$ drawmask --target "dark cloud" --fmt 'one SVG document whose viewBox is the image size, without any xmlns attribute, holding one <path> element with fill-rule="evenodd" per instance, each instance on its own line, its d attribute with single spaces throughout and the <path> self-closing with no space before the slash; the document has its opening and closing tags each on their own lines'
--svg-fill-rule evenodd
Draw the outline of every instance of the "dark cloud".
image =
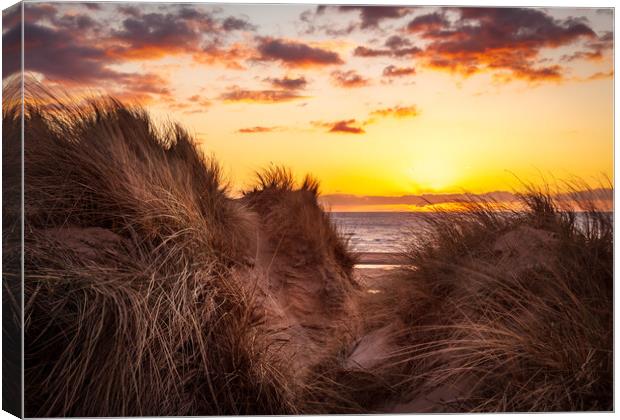
<svg viewBox="0 0 620 420">
<path fill-rule="evenodd" d="M 392 56 L 392 51 L 389 49 L 375 49 L 362 46 L 359 46 L 354 49 L 353 56 L 364 57 L 388 57 Z"/>
<path fill-rule="evenodd" d="M 259 44 L 257 48 L 259 55 L 255 60 L 262 61 L 279 61 L 291 67 L 299 67 L 320 66 L 342 64 L 343 62 L 337 53 L 325 49 L 313 47 L 303 43 L 278 39 L 266 38 L 259 38 Z"/>
<path fill-rule="evenodd" d="M 252 24 L 246 20 L 237 18 L 231 16 L 226 18 L 222 23 L 222 28 L 226 31 L 233 31 L 237 30 L 248 31 L 252 31 L 256 29 L 256 26 Z"/>
<path fill-rule="evenodd" d="M 126 98 L 131 96 L 142 101 L 149 101 L 155 94 L 161 97 L 171 95 L 167 82 L 159 76 L 151 73 L 130 73 L 113 70 L 108 66 L 115 63 L 108 55 L 105 49 L 94 44 L 86 41 L 80 37 L 81 32 L 72 29 L 72 24 L 54 28 L 32 23 L 24 23 L 24 33 L 25 57 L 24 61 L 25 71 L 41 73 L 48 81 L 65 85 L 82 84 L 100 88 L 107 86 L 109 92 L 120 97 Z M 3 42 L 19 45 L 21 34 L 20 26 L 11 29 L 3 35 Z M 3 78 L 20 70 L 18 62 L 11 67 L 3 66 Z"/>
<path fill-rule="evenodd" d="M 21 71 L 22 54 L 21 29 L 22 16 L 21 9 L 22 11 L 21 2 L 4 10 L 2 14 L 3 27 L 2 46 L 2 75 L 3 79 Z"/>
<path fill-rule="evenodd" d="M 60 14 L 58 9 L 54 4 L 38 3 L 27 3 L 24 8 L 24 21 L 33 24 L 40 24 L 45 23 L 47 27 L 54 29 L 68 29 L 82 31 L 90 31 L 101 27 L 101 23 L 92 18 L 89 14 L 82 13 Z M 82 5 L 86 6 L 87 3 Z"/>
<path fill-rule="evenodd" d="M 407 39 L 397 35 L 392 35 L 394 36 L 390 36 L 385 42 L 384 45 L 389 48 L 393 50 L 403 49 L 404 48 L 409 47 L 413 44 L 410 43 L 412 42 Z"/>
<path fill-rule="evenodd" d="M 3 33 L 5 33 L 10 29 L 18 25 L 23 21 L 29 23 L 36 23 L 43 20 L 52 21 L 58 12 L 56 6 L 50 4 L 26 3 L 24 6 L 24 12 L 22 18 L 22 10 L 21 6 L 14 5 L 2 11 L 2 19 Z"/>
<path fill-rule="evenodd" d="M 361 20 L 360 25 L 361 29 L 377 28 L 383 20 L 397 19 L 407 15 L 413 11 L 413 8 L 409 7 L 391 6 L 344 6 L 335 6 L 336 9 L 341 12 L 351 12 L 355 11 L 359 12 Z M 327 10 L 327 7 L 331 8 L 333 6 L 318 6 L 317 11 L 320 14 Z"/>
<path fill-rule="evenodd" d="M 343 26 L 337 25 L 332 22 L 326 23 L 317 23 L 317 17 L 323 13 L 321 12 L 316 12 L 312 10 L 306 10 L 300 14 L 299 19 L 303 28 L 300 32 L 307 34 L 313 34 L 317 32 L 322 32 L 330 36 L 335 37 L 345 36 L 350 34 L 355 30 L 359 28 L 358 22 L 350 22 Z"/>
<path fill-rule="evenodd" d="M 180 52 L 193 52 L 198 50 L 203 41 L 203 35 L 217 32 L 217 24 L 211 14 L 187 7 L 183 7 L 166 13 L 145 13 L 138 16 L 132 15 L 121 22 L 121 29 L 112 31 L 111 38 L 123 45 L 112 49 L 113 53 L 128 58 L 154 58 Z"/>
<path fill-rule="evenodd" d="M 412 33 L 421 32 L 427 32 L 439 30 L 444 27 L 446 27 L 449 23 L 445 17 L 441 14 L 436 12 L 437 13 L 432 13 L 418 16 L 408 23 L 407 30 Z"/>
<path fill-rule="evenodd" d="M 272 84 L 275 88 L 289 90 L 299 90 L 304 88 L 307 84 L 307 80 L 302 76 L 295 78 L 290 78 L 286 76 L 282 78 L 271 78 L 266 80 Z"/>
<path fill-rule="evenodd" d="M 354 70 L 349 70 L 347 71 L 335 71 L 331 73 L 332 81 L 338 86 L 345 88 L 357 88 L 369 85 L 369 80 L 365 78 L 360 75 Z"/>
<path fill-rule="evenodd" d="M 2 21 L 3 33 L 5 33 L 17 26 L 21 24 L 22 18 L 22 11 L 21 4 L 17 4 L 10 7 L 2 11 Z"/>
<path fill-rule="evenodd" d="M 157 95 L 166 100 L 171 108 L 184 109 L 209 105 L 207 99 L 198 103 L 169 100 L 172 95 L 166 80 L 151 73 L 118 72 L 113 66 L 131 59 L 148 60 L 181 53 L 190 55 L 199 63 L 222 63 L 231 68 L 243 68 L 241 63 L 256 54 L 252 46 L 227 42 L 227 32 L 254 28 L 247 20 L 230 16 L 221 19 L 208 10 L 189 6 L 174 6 L 157 9 L 115 5 L 116 16 L 121 18 L 117 25 L 107 26 L 105 21 L 83 13 L 61 13 L 66 9 L 44 4 L 28 4 L 25 32 L 26 56 L 26 69 L 43 75 L 46 80 L 61 83 L 67 86 L 80 84 L 128 97 L 132 95 L 144 101 Z M 338 64 L 342 62 L 336 53 L 296 42 L 266 41 L 262 43 L 263 58 L 279 60 L 292 66 Z M 267 103 L 282 102 L 304 97 L 291 91 L 303 88 L 306 82 L 304 78 L 284 78 L 271 81 L 279 89 L 254 91 L 239 89 L 225 93 L 221 98 L 228 101 L 247 101 Z M 19 50 L 21 29 L 14 24 L 20 22 L 20 13 L 4 13 L 4 57 L 8 57 L 12 49 Z M 19 60 L 6 60 L 3 77 L 19 71 Z"/>
<path fill-rule="evenodd" d="M 99 23 L 89 16 L 84 14 L 78 14 L 76 15 L 64 15 L 60 17 L 53 19 L 53 22 L 56 27 L 67 28 L 67 29 L 83 31 L 96 29 L 101 27 L 100 23 Z"/>
<path fill-rule="evenodd" d="M 81 42 L 75 31 L 64 29 L 60 30 L 41 25 L 26 23 L 24 27 L 25 55 L 25 70 L 39 72 L 50 78 L 68 80 L 72 80 L 76 82 L 91 82 L 104 79 L 114 79 L 120 74 L 107 68 L 108 58 L 104 49 Z M 8 39 L 17 38 L 21 34 L 11 31 L 4 36 Z"/>
<path fill-rule="evenodd" d="M 288 102 L 294 100 L 300 99 L 305 97 L 294 92 L 283 90 L 247 90 L 234 86 L 221 95 L 220 99 L 227 102 L 241 102 L 264 103 L 275 103 Z"/>
<path fill-rule="evenodd" d="M 435 68 L 448 70 L 468 75 L 487 70 L 503 73 L 506 79 L 517 78 L 533 81 L 559 79 L 563 78 L 563 69 L 558 65 L 541 67 L 539 63 L 539 54 L 542 48 L 556 48 L 567 45 L 582 39 L 595 40 L 597 34 L 582 20 L 571 18 L 559 20 L 553 18 L 540 9 L 508 8 L 480 8 L 473 7 L 456 9 L 458 16 L 453 23 L 434 15 L 417 16 L 406 28 L 429 41 L 421 55 L 426 64 Z"/>
<path fill-rule="evenodd" d="M 166 8 L 164 12 L 142 13 L 141 9 L 131 6 L 122 6 L 118 9 L 127 17 L 122 20 L 120 29 L 111 32 L 111 40 L 121 44 L 110 49 L 110 54 L 128 59 L 143 59 L 158 58 L 166 55 L 181 54 L 190 54 L 199 62 L 212 64 L 221 63 L 231 68 L 244 68 L 238 60 L 247 58 L 248 48 L 234 47 L 227 46 L 226 39 L 227 33 L 240 30 L 247 31 L 255 30 L 255 26 L 245 19 L 229 16 L 222 20 L 218 19 L 212 12 L 194 7 L 186 6 Z"/>
<path fill-rule="evenodd" d="M 399 67 L 392 65 L 388 65 L 383 71 L 383 76 L 392 78 L 393 77 L 402 77 L 415 75 L 416 71 L 414 67 Z"/>
<path fill-rule="evenodd" d="M 613 32 L 609 31 L 586 42 L 583 50 L 577 51 L 571 54 L 567 54 L 562 57 L 562 61 L 591 60 L 601 60 L 605 54 L 613 49 Z"/>
<path fill-rule="evenodd" d="M 418 47 L 414 47 L 398 49 L 377 49 L 369 48 L 362 46 L 358 46 L 354 51 L 354 56 L 365 57 L 388 57 L 401 58 L 414 57 L 419 54 L 422 50 Z"/>
<path fill-rule="evenodd" d="M 422 51 L 420 48 L 413 46 L 410 40 L 397 35 L 392 35 L 384 43 L 385 48 L 370 48 L 362 46 L 357 47 L 354 51 L 354 56 L 365 57 L 391 57 L 400 58 L 413 57 Z"/>
<path fill-rule="evenodd" d="M 117 10 L 121 13 L 135 18 L 139 17 L 141 14 L 141 12 L 139 8 L 135 6 L 131 6 L 119 5 Z"/>
<path fill-rule="evenodd" d="M 45 3 L 36 3 L 30 4 L 26 3 L 24 6 L 24 20 L 33 23 L 46 19 L 51 20 L 57 15 L 58 11 L 57 7 L 53 4 Z"/>
</svg>

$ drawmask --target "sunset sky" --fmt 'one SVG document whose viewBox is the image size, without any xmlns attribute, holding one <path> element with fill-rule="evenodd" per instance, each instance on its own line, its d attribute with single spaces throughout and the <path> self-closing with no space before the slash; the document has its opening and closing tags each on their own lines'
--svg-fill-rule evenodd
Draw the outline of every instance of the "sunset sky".
<svg viewBox="0 0 620 420">
<path fill-rule="evenodd" d="M 177 120 L 196 136 L 204 150 L 217 158 L 236 191 L 250 185 L 255 171 L 273 164 L 289 166 L 299 177 L 309 172 L 321 180 L 321 191 L 346 207 L 349 196 L 403 196 L 463 192 L 483 193 L 511 189 L 518 179 L 538 182 L 543 178 L 579 177 L 589 181 L 613 175 L 613 21 L 612 9 L 548 8 L 544 9 L 335 6 L 291 5 L 175 5 L 132 3 L 33 3 L 24 5 L 25 68 L 46 84 L 58 84 L 74 93 L 89 92 L 110 93 L 122 99 L 141 102 L 160 121 Z M 20 35 L 15 24 L 20 16 L 9 13 L 3 16 L 4 48 Z M 3 78 L 19 69 L 4 66 Z"/>
</svg>

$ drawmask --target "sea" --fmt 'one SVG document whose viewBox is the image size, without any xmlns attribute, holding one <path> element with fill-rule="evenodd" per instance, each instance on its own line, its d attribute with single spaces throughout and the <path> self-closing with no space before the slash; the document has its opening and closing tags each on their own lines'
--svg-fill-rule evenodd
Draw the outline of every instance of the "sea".
<svg viewBox="0 0 620 420">
<path fill-rule="evenodd" d="M 343 236 L 349 239 L 349 245 L 354 252 L 385 253 L 398 253 L 404 251 L 411 242 L 420 238 L 425 227 L 424 217 L 421 213 L 407 212 L 331 212 L 330 216 L 336 227 Z"/>
<path fill-rule="evenodd" d="M 428 214 L 412 212 L 331 212 L 330 216 L 340 233 L 349 240 L 350 249 L 355 252 L 367 253 L 398 253 L 403 251 L 414 242 L 422 240 L 424 235 L 428 233 L 429 224 L 425 221 Z M 578 228 L 585 228 L 586 217 L 582 214 L 576 212 L 577 224 Z"/>
</svg>

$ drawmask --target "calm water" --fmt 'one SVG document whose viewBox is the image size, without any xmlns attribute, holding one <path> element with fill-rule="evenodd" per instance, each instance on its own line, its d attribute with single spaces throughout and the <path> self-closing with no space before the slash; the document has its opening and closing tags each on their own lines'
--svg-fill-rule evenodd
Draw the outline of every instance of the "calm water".
<svg viewBox="0 0 620 420">
<path fill-rule="evenodd" d="M 350 246 L 354 252 L 378 252 L 383 253 L 400 252 L 411 242 L 421 238 L 427 226 L 424 220 L 425 215 L 417 213 L 391 212 L 333 212 L 329 214 L 337 227 L 344 235 L 350 239 Z M 587 218 L 582 214 L 576 213 L 576 227 L 583 229 Z"/>
<path fill-rule="evenodd" d="M 337 227 L 345 236 L 349 237 L 352 250 L 356 252 L 381 252 L 386 253 L 402 251 L 416 236 L 416 230 L 423 230 L 424 222 L 420 214 L 412 213 L 386 212 L 332 212 L 330 214 Z"/>
</svg>

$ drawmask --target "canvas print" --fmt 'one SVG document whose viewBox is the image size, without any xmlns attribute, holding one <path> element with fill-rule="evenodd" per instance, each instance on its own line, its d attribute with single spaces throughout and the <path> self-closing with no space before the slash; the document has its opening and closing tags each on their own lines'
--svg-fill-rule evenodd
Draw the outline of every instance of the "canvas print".
<svg viewBox="0 0 620 420">
<path fill-rule="evenodd" d="M 613 8 L 428 6 L 25 1 L 3 10 L 3 169 L 3 409 L 17 416 L 44 417 L 270 415 L 613 411 L 613 154 L 614 12 Z"/>
</svg>

